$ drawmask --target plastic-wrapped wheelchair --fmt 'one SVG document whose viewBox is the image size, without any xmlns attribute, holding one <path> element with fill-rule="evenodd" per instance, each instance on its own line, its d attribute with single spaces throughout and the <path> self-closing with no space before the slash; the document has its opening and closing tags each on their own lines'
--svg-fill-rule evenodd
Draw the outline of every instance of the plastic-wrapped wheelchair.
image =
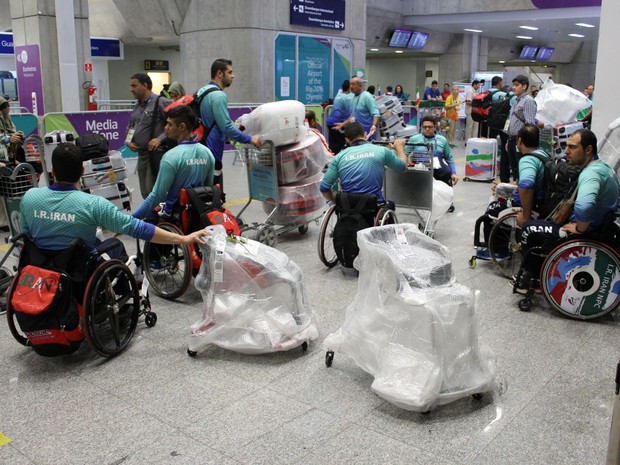
<svg viewBox="0 0 620 465">
<path fill-rule="evenodd" d="M 24 241 L 18 273 L 11 284 L 7 298 L 7 321 L 13 337 L 22 345 L 32 347 L 39 355 L 51 356 L 68 354 L 77 350 L 85 338 L 93 351 L 104 357 L 115 357 L 127 348 L 135 332 L 140 314 L 144 314 L 146 326 L 155 326 L 156 314 L 151 311 L 148 295 L 142 296 L 134 275 L 127 264 L 117 259 L 105 260 L 100 255 L 106 251 L 91 253 L 82 241 L 76 239 L 68 249 L 57 251 L 39 249 L 22 235 L 12 238 L 13 248 L 18 241 Z M 40 270 L 56 272 L 64 271 L 71 282 L 70 296 L 66 297 L 67 306 L 59 305 L 53 316 L 59 328 L 50 328 L 42 322 L 33 321 L 32 315 L 44 318 L 34 304 L 32 308 L 17 308 L 15 298 L 23 289 L 35 291 L 40 288 L 53 285 L 48 278 L 36 280 L 22 272 L 29 264 Z M 127 262 L 136 261 L 136 257 L 131 257 Z"/>
</svg>

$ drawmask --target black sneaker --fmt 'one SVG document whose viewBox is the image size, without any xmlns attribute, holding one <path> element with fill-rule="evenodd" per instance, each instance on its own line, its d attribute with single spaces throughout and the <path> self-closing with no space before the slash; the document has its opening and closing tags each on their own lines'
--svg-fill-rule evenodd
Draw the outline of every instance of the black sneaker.
<svg viewBox="0 0 620 465">
<path fill-rule="evenodd" d="M 451 204 L 448 210 L 446 210 L 450 213 L 454 212 L 455 211 L 455 207 L 454 204 Z"/>
</svg>

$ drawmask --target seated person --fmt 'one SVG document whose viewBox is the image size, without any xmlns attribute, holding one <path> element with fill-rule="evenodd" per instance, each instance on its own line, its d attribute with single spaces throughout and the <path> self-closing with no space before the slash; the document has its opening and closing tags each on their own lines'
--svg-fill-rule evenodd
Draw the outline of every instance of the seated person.
<svg viewBox="0 0 620 465">
<path fill-rule="evenodd" d="M 335 201 L 335 195 L 331 188 L 340 178 L 341 192 L 363 194 L 375 194 L 379 204 L 385 203 L 382 193 L 384 170 L 386 166 L 396 171 L 406 171 L 407 158 L 404 151 L 405 139 L 400 139 L 395 141 L 393 145 L 397 155 L 389 148 L 371 144 L 366 139 L 366 133 L 362 125 L 357 122 L 352 122 L 346 125 L 344 134 L 349 147 L 339 153 L 331 162 L 320 186 L 323 196 L 329 201 Z"/>
<path fill-rule="evenodd" d="M 533 220 L 526 223 L 522 231 L 523 272 L 517 286 L 521 288 L 528 287 L 529 282 L 535 285 L 545 256 L 557 242 L 559 238 L 568 236 L 566 234 L 577 235 L 592 231 L 599 233 L 611 216 L 618 208 L 619 186 L 615 173 L 611 167 L 597 157 L 597 138 L 592 131 L 585 129 L 579 129 L 570 136 L 565 150 L 567 163 L 581 167 L 577 185 L 577 190 L 573 213 L 568 224 L 560 225 L 544 220 Z M 535 248 L 541 251 L 536 253 Z"/>
<path fill-rule="evenodd" d="M 153 190 L 138 209 L 131 215 L 135 218 L 141 219 L 155 217 L 153 210 L 161 202 L 166 202 L 160 215 L 165 218 L 171 217 L 178 201 L 181 189 L 190 187 L 209 186 L 213 185 L 215 160 L 210 150 L 205 146 L 192 138 L 192 132 L 198 127 L 199 123 L 193 111 L 188 106 L 178 106 L 171 109 L 167 114 L 167 122 L 165 126 L 166 136 L 177 141 L 178 145 L 164 154 Z"/>
<path fill-rule="evenodd" d="M 411 143 L 431 143 L 435 146 L 434 161 L 433 165 L 434 169 L 433 174 L 434 178 L 451 186 L 455 186 L 458 182 L 458 178 L 456 174 L 456 167 L 449 143 L 445 137 L 436 134 L 436 120 L 431 116 L 425 116 L 421 121 L 422 134 L 418 134 L 411 137 L 408 142 Z M 448 211 L 453 213 L 455 205 L 451 205 Z M 411 151 L 408 147 L 407 152 Z"/>
<path fill-rule="evenodd" d="M 124 234 L 147 241 L 163 244 L 181 244 L 204 243 L 200 236 L 208 235 L 204 230 L 184 236 L 178 235 L 161 229 L 125 214 L 107 199 L 80 191 L 79 184 L 83 169 L 81 152 L 74 144 L 62 143 L 55 148 L 52 155 L 52 171 L 55 182 L 52 186 L 28 189 L 20 203 L 20 220 L 21 230 L 37 248 L 52 250 L 62 250 L 67 248 L 75 238 L 80 238 L 90 250 L 101 249 L 111 243 L 116 243 L 116 248 L 106 253 L 113 258 L 120 258 L 125 255 L 124 246 L 118 239 L 113 238 L 101 243 L 96 237 L 97 228 L 101 227 L 115 233 Z"/>
<path fill-rule="evenodd" d="M 318 122 L 315 112 L 311 110 L 306 110 L 305 115 L 305 120 L 308 124 L 308 127 L 320 133 L 322 133 L 322 128 L 320 124 Z"/>
</svg>

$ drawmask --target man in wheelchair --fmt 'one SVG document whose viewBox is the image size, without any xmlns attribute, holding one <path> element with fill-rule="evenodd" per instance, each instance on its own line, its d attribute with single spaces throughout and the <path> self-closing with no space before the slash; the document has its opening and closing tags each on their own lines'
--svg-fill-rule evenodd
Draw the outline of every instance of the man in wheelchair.
<svg viewBox="0 0 620 465">
<path fill-rule="evenodd" d="M 192 139 L 192 132 L 198 127 L 199 123 L 193 111 L 188 106 L 179 106 L 168 110 L 165 130 L 167 137 L 174 139 L 178 142 L 177 146 L 164 154 L 153 190 L 138 209 L 131 215 L 135 218 L 141 219 L 148 218 L 156 218 L 154 210 L 161 202 L 165 202 L 159 216 L 165 220 L 170 220 L 179 199 L 181 188 L 208 186 L 213 186 L 215 159 L 210 150 L 198 141 Z"/>
<path fill-rule="evenodd" d="M 526 223 L 522 233 L 523 264 L 515 283 L 517 289 L 534 289 L 540 286 L 538 279 L 543 262 L 548 254 L 557 244 L 561 238 L 581 236 L 595 236 L 604 234 L 614 220 L 614 214 L 618 208 L 619 186 L 616 175 L 611 167 L 597 157 L 597 138 L 591 130 L 581 129 L 573 133 L 567 143 L 565 152 L 568 163 L 582 168 L 577 183 L 576 190 L 573 194 L 574 200 L 573 212 L 569 222 L 559 224 L 545 220 L 533 220 Z M 572 198 L 567 198 L 564 203 L 558 206 L 558 210 L 572 204 Z"/>
<path fill-rule="evenodd" d="M 352 267 L 353 260 L 358 253 L 356 235 L 358 230 L 374 225 L 377 213 L 383 206 L 393 210 L 393 204 L 388 207 L 390 203 L 383 198 L 382 191 L 385 166 L 400 173 L 406 170 L 407 160 L 404 149 L 406 139 L 397 139 L 392 146 L 396 153 L 391 148 L 369 144 L 363 126 L 355 121 L 345 127 L 344 135 L 349 147 L 341 152 L 331 161 L 320 186 L 323 195 L 329 202 L 335 202 L 338 221 L 334 230 L 334 245 L 340 261 L 345 267 Z M 339 179 L 341 192 L 337 195 L 332 191 L 332 187 Z"/>
</svg>

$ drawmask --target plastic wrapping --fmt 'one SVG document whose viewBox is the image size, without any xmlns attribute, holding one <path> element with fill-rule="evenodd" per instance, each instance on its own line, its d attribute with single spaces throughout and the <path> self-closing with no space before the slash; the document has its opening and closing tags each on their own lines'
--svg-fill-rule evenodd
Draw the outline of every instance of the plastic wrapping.
<svg viewBox="0 0 620 465">
<path fill-rule="evenodd" d="M 260 135 L 263 140 L 271 140 L 276 147 L 299 142 L 307 135 L 307 128 L 304 124 L 305 114 L 305 106 L 301 102 L 294 100 L 286 100 L 274 102 L 266 103 L 259 106 L 250 113 L 242 115 L 237 119 L 236 123 L 243 127 L 244 132 L 251 135 Z"/>
<path fill-rule="evenodd" d="M 284 185 L 289 184 L 317 174 L 321 172 L 326 164 L 329 153 L 319 135 L 309 130 L 308 134 L 299 142 L 295 144 L 281 147 L 276 150 L 276 159 L 278 175 L 278 185 Z"/>
<path fill-rule="evenodd" d="M 433 191 L 432 206 L 431 223 L 434 224 L 446 213 L 453 202 L 454 195 L 454 191 L 453 187 L 449 186 L 444 182 L 433 179 Z"/>
<path fill-rule="evenodd" d="M 317 338 L 318 332 L 314 314 L 306 299 L 306 293 L 301 269 L 282 252 L 252 240 L 234 236 L 228 237 L 223 227 L 218 225 L 206 228 L 211 233 L 205 245 L 201 246 L 204 259 L 195 281 L 196 287 L 203 296 L 203 314 L 201 320 L 192 325 L 189 340 L 189 350 L 199 352 L 212 344 L 238 352 L 252 354 L 277 352 L 292 349 Z"/>
<path fill-rule="evenodd" d="M 573 122 L 582 119 L 592 107 L 592 102 L 582 92 L 562 84 L 556 84 L 553 80 L 549 78 L 543 87 L 538 93 L 535 99 L 537 104 L 537 112 L 536 116 L 538 120 L 550 125 L 555 126 L 559 124 Z"/>
<path fill-rule="evenodd" d="M 360 252 L 355 264 L 360 273 L 357 293 L 353 302 L 347 309 L 344 323 L 339 330 L 326 338 L 325 344 L 328 349 L 346 353 L 363 369 L 375 377 L 372 388 L 377 394 L 391 403 L 408 410 L 425 411 L 468 395 L 490 391 L 494 386 L 496 371 L 494 354 L 478 343 L 474 292 L 455 282 L 447 249 L 438 242 L 421 233 L 414 224 L 398 224 L 365 229 L 357 233 Z"/>
<path fill-rule="evenodd" d="M 620 116 L 610 124 L 607 129 L 604 136 L 600 142 L 599 140 L 598 151 L 598 156 L 613 168 L 617 175 L 620 176 Z"/>
<path fill-rule="evenodd" d="M 325 206 L 325 200 L 319 189 L 323 174 L 319 174 L 292 184 L 278 187 L 278 192 L 279 200 L 277 206 L 269 202 L 263 202 L 263 209 L 265 213 L 271 213 L 275 206 L 277 210 L 269 220 L 275 224 L 284 225 L 299 225 L 307 223 L 318 216 L 318 212 Z"/>
<path fill-rule="evenodd" d="M 566 123 L 557 125 L 552 128 L 553 134 L 553 151 L 555 157 L 564 158 L 565 154 L 564 150 L 565 150 L 568 140 L 573 133 L 579 129 L 583 129 L 585 125 L 581 122 L 573 122 L 571 123 Z"/>
</svg>

